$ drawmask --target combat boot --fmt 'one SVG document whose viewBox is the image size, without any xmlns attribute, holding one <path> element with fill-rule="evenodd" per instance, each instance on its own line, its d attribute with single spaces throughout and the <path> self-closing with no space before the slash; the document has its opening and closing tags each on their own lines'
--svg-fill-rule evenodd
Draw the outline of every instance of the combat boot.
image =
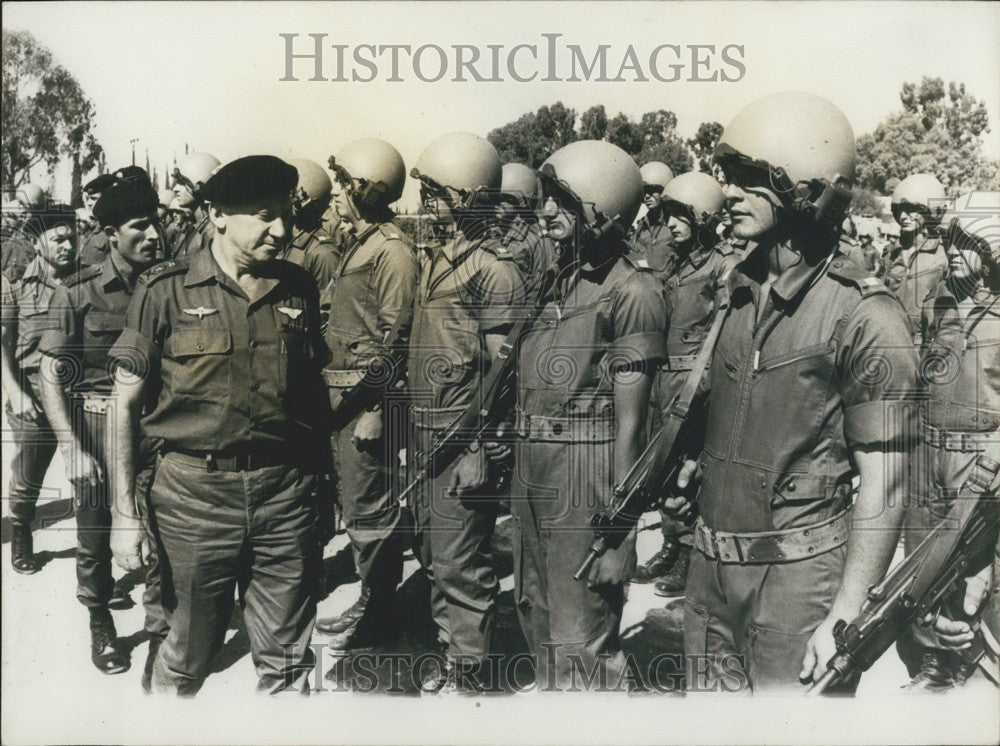
<svg viewBox="0 0 1000 746">
<path fill-rule="evenodd" d="M 661 549 L 646 563 L 636 568 L 631 580 L 636 583 L 645 584 L 655 581 L 667 575 L 675 563 L 680 552 L 680 543 L 673 537 L 665 537 Z"/>
<path fill-rule="evenodd" d="M 399 635 L 399 627 L 397 603 L 395 588 L 390 591 L 370 591 L 369 599 L 362 615 L 355 624 L 344 631 L 333 636 L 329 645 L 332 650 L 343 650 L 372 647 L 392 641 Z"/>
<path fill-rule="evenodd" d="M 346 632 L 356 624 L 364 615 L 370 599 L 371 591 L 369 587 L 362 584 L 360 595 L 356 602 L 344 612 L 338 616 L 317 620 L 315 630 L 321 634 L 336 635 Z"/>
<path fill-rule="evenodd" d="M 130 669 L 130 656 L 119 647 L 114 622 L 110 612 L 106 607 L 90 608 L 91 654 L 93 664 L 103 673 L 109 675 L 122 673 Z"/>
<path fill-rule="evenodd" d="M 683 596 L 685 592 L 692 548 L 687 545 L 681 545 L 676 560 L 667 575 L 654 583 L 654 592 L 657 596 L 666 597 L 676 597 Z"/>
<path fill-rule="evenodd" d="M 33 539 L 30 525 L 14 524 L 12 528 L 11 551 L 11 563 L 14 570 L 21 574 L 34 574 L 39 570 L 33 551 Z"/>
<path fill-rule="evenodd" d="M 943 650 L 925 649 L 921 659 L 920 669 L 916 676 L 903 688 L 909 693 L 941 693 L 954 689 L 956 682 L 953 671 L 953 656 L 948 652 Z"/>
</svg>

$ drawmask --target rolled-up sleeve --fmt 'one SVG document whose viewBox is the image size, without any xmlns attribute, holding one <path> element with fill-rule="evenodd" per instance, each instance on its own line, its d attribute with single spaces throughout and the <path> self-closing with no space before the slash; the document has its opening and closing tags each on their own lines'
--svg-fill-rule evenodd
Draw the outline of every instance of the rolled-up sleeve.
<svg viewBox="0 0 1000 746">
<path fill-rule="evenodd" d="M 44 331 L 39 343 L 39 351 L 44 354 L 57 355 L 65 351 L 79 342 L 80 326 L 77 310 L 73 303 L 69 292 L 65 286 L 58 286 L 55 290 L 48 306 L 47 315 L 51 322 L 51 326 Z M 76 353 L 80 352 L 78 347 Z"/>
<path fill-rule="evenodd" d="M 123 331 L 109 352 L 109 357 L 116 365 L 141 378 L 145 378 L 151 373 L 159 370 L 164 336 L 163 320 L 154 298 L 146 285 L 140 283 L 136 289 L 127 311 Z"/>
<path fill-rule="evenodd" d="M 883 293 L 863 298 L 846 322 L 837 354 L 837 366 L 844 406 L 844 430 L 847 444 L 852 447 L 898 449 L 904 447 L 913 436 L 919 423 L 918 409 L 914 400 L 917 387 L 917 354 L 912 342 L 909 323 L 902 307 L 896 299 Z"/>
<path fill-rule="evenodd" d="M 614 367 L 648 361 L 655 363 L 664 360 L 666 356 L 666 331 L 669 313 L 668 302 L 663 286 L 651 273 L 638 273 L 623 283 L 612 310 L 614 338 L 608 353 Z"/>
</svg>

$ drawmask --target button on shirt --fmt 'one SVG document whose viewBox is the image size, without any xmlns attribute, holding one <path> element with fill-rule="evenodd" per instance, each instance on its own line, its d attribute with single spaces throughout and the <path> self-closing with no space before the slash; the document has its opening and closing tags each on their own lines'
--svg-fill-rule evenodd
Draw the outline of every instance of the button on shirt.
<svg viewBox="0 0 1000 746">
<path fill-rule="evenodd" d="M 319 297 L 315 282 L 305 269 L 276 259 L 266 271 L 263 294 L 251 302 L 241 287 L 221 270 L 210 249 L 187 258 L 160 264 L 141 277 L 126 317 L 125 328 L 111 355 L 132 369 L 146 372 L 147 392 L 155 396 L 142 422 L 147 436 L 162 440 L 166 448 L 223 452 L 270 445 L 294 449 L 323 435 L 326 395 L 320 372 L 329 355 L 320 335 Z"/>
<path fill-rule="evenodd" d="M 38 348 L 43 333 L 48 329 L 56 327 L 48 315 L 48 307 L 60 281 L 44 273 L 42 256 L 36 256 L 28 265 L 21 280 L 13 285 L 3 322 L 16 334 L 15 359 L 23 371 L 37 371 L 41 363 L 41 354 Z"/>
</svg>

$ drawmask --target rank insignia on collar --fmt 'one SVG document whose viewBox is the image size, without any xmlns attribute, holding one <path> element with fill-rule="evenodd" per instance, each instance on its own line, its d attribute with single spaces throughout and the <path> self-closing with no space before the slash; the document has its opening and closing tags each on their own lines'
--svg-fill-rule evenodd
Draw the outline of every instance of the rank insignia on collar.
<svg viewBox="0 0 1000 746">
<path fill-rule="evenodd" d="M 183 313 L 191 315 L 198 316 L 199 320 L 203 319 L 205 316 L 219 313 L 219 310 L 215 308 L 206 308 L 200 305 L 198 308 L 192 309 L 187 309 L 189 308 L 182 309 Z"/>
<path fill-rule="evenodd" d="M 288 316 L 290 319 L 295 320 L 302 314 L 303 310 L 299 308 L 277 307 L 276 310 Z"/>
</svg>

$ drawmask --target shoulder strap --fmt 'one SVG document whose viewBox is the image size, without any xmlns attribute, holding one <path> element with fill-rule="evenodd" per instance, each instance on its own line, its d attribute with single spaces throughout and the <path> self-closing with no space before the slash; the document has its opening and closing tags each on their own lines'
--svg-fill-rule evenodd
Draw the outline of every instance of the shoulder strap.
<svg viewBox="0 0 1000 746">
<path fill-rule="evenodd" d="M 139 276 L 138 281 L 144 285 L 149 286 L 167 277 L 185 273 L 188 268 L 187 262 L 178 260 L 167 260 L 145 271 Z"/>
</svg>

